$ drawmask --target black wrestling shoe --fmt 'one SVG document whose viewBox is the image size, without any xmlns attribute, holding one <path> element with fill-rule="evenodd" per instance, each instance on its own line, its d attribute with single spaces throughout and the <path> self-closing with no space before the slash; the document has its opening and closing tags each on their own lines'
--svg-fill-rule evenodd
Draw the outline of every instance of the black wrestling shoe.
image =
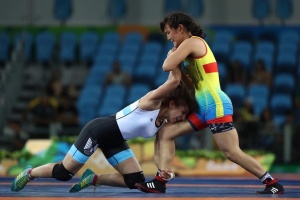
<svg viewBox="0 0 300 200">
<path fill-rule="evenodd" d="M 165 193 L 166 191 L 166 183 L 158 180 L 157 179 L 153 179 L 152 181 L 140 183 L 136 183 L 135 185 L 137 188 L 139 190 L 146 193 Z"/>
<path fill-rule="evenodd" d="M 266 186 L 265 190 L 261 191 L 258 191 L 255 193 L 260 194 L 282 194 L 284 193 L 284 189 L 282 185 L 278 183 L 278 182 L 277 178 L 272 180 L 267 183 L 266 182 Z"/>
</svg>

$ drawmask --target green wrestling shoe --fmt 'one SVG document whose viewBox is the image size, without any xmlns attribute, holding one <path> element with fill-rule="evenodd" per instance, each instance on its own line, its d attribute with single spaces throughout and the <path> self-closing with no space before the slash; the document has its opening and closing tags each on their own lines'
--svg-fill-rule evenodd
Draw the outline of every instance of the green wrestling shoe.
<svg viewBox="0 0 300 200">
<path fill-rule="evenodd" d="M 11 191 L 16 192 L 17 192 L 23 189 L 26 185 L 31 179 L 28 177 L 28 173 L 32 168 L 32 166 L 28 165 L 30 166 L 26 166 L 24 170 L 13 180 L 11 188 Z"/>
<path fill-rule="evenodd" d="M 80 181 L 72 186 L 69 192 L 73 193 L 81 191 L 81 190 L 86 188 L 92 185 L 93 185 L 93 181 L 95 176 L 95 173 L 90 169 L 86 169 L 86 170 L 83 174 Z M 96 185 L 94 190 L 95 192 L 95 190 L 98 185 Z"/>
</svg>

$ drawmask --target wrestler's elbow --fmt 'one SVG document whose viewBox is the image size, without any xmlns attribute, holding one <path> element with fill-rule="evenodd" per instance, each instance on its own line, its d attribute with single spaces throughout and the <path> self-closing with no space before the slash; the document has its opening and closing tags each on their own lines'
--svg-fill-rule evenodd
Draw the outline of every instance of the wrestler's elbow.
<svg viewBox="0 0 300 200">
<path fill-rule="evenodd" d="M 168 72 L 172 70 L 170 69 L 169 68 L 169 67 L 165 65 L 164 66 L 163 64 L 162 69 L 164 72 Z"/>
<path fill-rule="evenodd" d="M 177 66 L 178 65 L 174 65 L 170 63 L 166 62 L 164 62 L 162 67 L 163 71 L 168 72 L 174 70 Z"/>
</svg>

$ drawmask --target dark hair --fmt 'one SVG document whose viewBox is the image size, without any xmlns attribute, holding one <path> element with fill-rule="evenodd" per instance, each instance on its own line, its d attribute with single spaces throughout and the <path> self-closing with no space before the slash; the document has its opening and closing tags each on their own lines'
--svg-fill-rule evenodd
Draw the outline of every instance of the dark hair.
<svg viewBox="0 0 300 200">
<path fill-rule="evenodd" d="M 162 101 L 161 106 L 164 107 L 168 107 L 169 102 L 173 100 L 174 101 L 176 106 L 188 106 L 190 112 L 197 112 L 199 111 L 199 107 L 196 100 L 194 88 L 190 89 L 180 84 L 180 85 L 177 86 L 177 88 L 170 92 L 166 98 Z"/>
<path fill-rule="evenodd" d="M 266 69 L 265 64 L 265 63 L 262 59 L 258 59 L 255 64 L 257 65 L 255 66 L 260 65 L 263 70 L 265 70 Z"/>
<path fill-rule="evenodd" d="M 196 24 L 196 22 L 189 16 L 181 12 L 174 12 L 176 13 L 172 13 L 165 17 L 160 23 L 160 28 L 162 32 L 164 32 L 165 26 L 168 24 L 170 27 L 171 28 L 177 29 L 180 23 L 181 24 L 187 29 L 185 30 L 189 31 L 194 36 L 198 36 L 202 38 L 206 37 L 205 36 L 205 34 L 203 30 L 200 25 Z"/>
</svg>

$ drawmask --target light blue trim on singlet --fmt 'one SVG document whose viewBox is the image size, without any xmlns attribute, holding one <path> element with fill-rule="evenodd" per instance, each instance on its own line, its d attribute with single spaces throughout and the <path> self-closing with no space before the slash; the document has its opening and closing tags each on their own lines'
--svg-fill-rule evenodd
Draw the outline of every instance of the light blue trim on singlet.
<svg viewBox="0 0 300 200">
<path fill-rule="evenodd" d="M 118 112 L 117 111 L 116 118 L 117 120 L 123 117 L 128 115 L 135 110 L 138 106 L 137 107 L 139 100 L 138 100 L 134 102 L 124 108 Z"/>
<path fill-rule="evenodd" d="M 130 113 L 131 112 L 133 111 L 130 109 L 130 105 L 129 105 L 122 110 L 124 116 Z"/>
<path fill-rule="evenodd" d="M 73 144 L 69 151 L 69 152 L 74 159 L 80 163 L 83 164 L 89 159 L 89 156 L 87 156 L 80 152 L 74 145 L 75 144 Z"/>
<path fill-rule="evenodd" d="M 127 150 L 122 151 L 107 159 L 109 163 L 113 166 L 118 165 L 116 164 L 120 163 L 125 160 L 129 158 L 134 157 L 134 154 L 131 149 L 127 149 Z"/>
</svg>

